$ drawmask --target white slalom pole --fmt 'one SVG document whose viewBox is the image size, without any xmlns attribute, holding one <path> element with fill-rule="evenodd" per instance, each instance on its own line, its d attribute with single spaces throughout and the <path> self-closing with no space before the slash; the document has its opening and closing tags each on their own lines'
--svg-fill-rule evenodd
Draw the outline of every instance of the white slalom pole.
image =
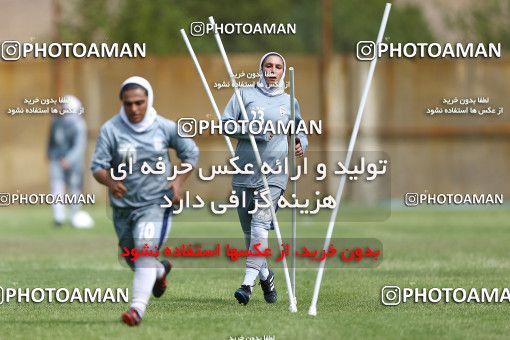
<svg viewBox="0 0 510 340">
<path fill-rule="evenodd" d="M 293 293 L 297 305 L 296 286 L 296 247 L 297 229 L 296 220 L 297 212 L 296 214 L 297 208 L 294 206 L 292 209 L 292 219 L 291 217 L 292 228 L 291 260 L 292 276 L 291 274 Z M 290 119 L 295 125 L 295 98 L 294 75 L 294 67 L 289 67 L 290 85 L 290 109 L 291 115 Z M 296 157 L 295 152 L 296 136 L 294 131 L 291 135 L 290 147 L 291 159 L 290 166 L 291 172 L 291 176 L 294 177 L 296 176 Z M 297 180 L 291 180 L 291 194 L 297 195 Z"/>
<path fill-rule="evenodd" d="M 231 81 L 234 88 L 235 94 L 240 106 L 244 121 L 248 121 L 249 119 L 232 70 L 225 51 L 220 37 L 216 29 L 215 31 L 215 38 Z M 297 312 L 296 302 L 293 293 L 286 259 L 284 257 L 282 261 L 283 263 L 285 278 L 289 300 L 289 310 L 292 312 Z M 270 203 L 270 208 L 273 222 L 279 245 L 280 251 L 284 251 L 282 244 L 282 239 L 274 207 Z M 262 167 L 262 162 L 258 148 L 254 136 L 249 133 L 249 139 L 255 154 L 256 159 L 259 169 Z M 269 187 L 266 176 L 261 173 L 265 190 L 269 191 Z M 212 27 L 215 27 L 214 17 L 210 16 L 209 21 L 212 25 Z"/>
<path fill-rule="evenodd" d="M 193 49 L 190 42 L 184 29 L 179 30 L 187 47 L 193 61 L 196 69 L 202 82 L 204 88 L 210 101 L 214 111 L 219 121 L 221 122 L 221 115 L 218 108 L 209 86 Z M 235 155 L 234 149 L 232 145 L 231 141 L 227 135 L 224 135 L 225 140 L 230 153 L 233 158 Z"/>
<path fill-rule="evenodd" d="M 391 7 L 391 3 L 386 3 L 385 9 L 376 42 L 375 57 L 370 64 L 368 76 L 366 81 L 356 119 L 349 143 L 348 150 L 344 166 L 348 168 L 351 160 L 354 147 L 357 137 L 368 94 L 374 73 L 377 62 L 377 53 L 379 45 L 382 41 Z M 337 204 L 333 210 L 329 223 L 323 250 L 327 251 L 331 239 L 335 224 L 335 222 L 338 212 L 342 195 L 346 180 L 346 175 L 344 174 L 341 178 L 335 199 Z M 317 315 L 317 303 L 322 279 L 324 271 L 325 261 L 321 261 L 319 267 L 315 283 L 312 300 L 308 313 L 308 314 L 313 316 Z"/>
</svg>

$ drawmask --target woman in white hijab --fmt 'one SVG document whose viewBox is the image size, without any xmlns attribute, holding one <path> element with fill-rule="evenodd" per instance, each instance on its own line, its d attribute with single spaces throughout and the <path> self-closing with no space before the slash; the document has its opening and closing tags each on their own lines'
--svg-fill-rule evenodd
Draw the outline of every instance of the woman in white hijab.
<svg viewBox="0 0 510 340">
<path fill-rule="evenodd" d="M 118 113 L 125 124 L 127 125 L 136 132 L 142 132 L 148 129 L 156 119 L 157 113 L 153 106 L 154 97 L 152 88 L 149 82 L 144 78 L 137 76 L 133 76 L 124 81 L 121 86 L 120 100 L 123 100 L 123 95 L 128 91 L 139 88 L 143 90 L 147 98 L 145 110 L 142 112 L 141 108 L 138 110 L 129 110 L 129 114 L 126 112 L 124 103 L 121 107 Z M 137 105 L 136 100 L 143 100 L 143 96 L 139 94 L 135 93 L 136 99 L 133 104 Z"/>
<path fill-rule="evenodd" d="M 274 52 L 268 52 L 260 59 L 259 68 L 259 79 L 255 87 L 239 89 L 249 120 L 258 120 L 263 125 L 270 123 L 274 126 L 278 126 L 280 122 L 289 123 L 290 119 L 290 97 L 285 92 L 285 73 L 286 65 L 285 60 L 281 54 Z M 272 226 L 272 221 L 270 208 L 259 209 L 254 213 L 250 213 L 253 209 L 255 202 L 261 200 L 261 193 L 265 190 L 260 172 L 253 175 L 245 175 L 239 174 L 233 176 L 232 185 L 241 202 L 244 195 L 248 204 L 237 209 L 240 222 L 244 234 L 247 248 L 253 249 L 255 244 L 259 243 L 262 250 L 268 247 L 268 233 Z M 246 262 L 245 275 L 240 288 L 235 291 L 234 296 L 239 303 L 246 305 L 250 299 L 255 281 L 258 277 L 267 303 L 274 303 L 278 300 L 274 282 L 274 274 L 268 267 L 265 257 L 248 257 Z M 262 161 L 273 167 L 279 162 L 284 165 L 289 152 L 288 137 L 285 133 L 273 134 L 268 132 L 254 135 Z M 241 169 L 247 164 L 252 164 L 253 168 L 257 168 L 254 153 L 247 134 L 239 130 L 229 136 L 238 139 L 236 154 L 240 159 L 236 162 Z M 270 191 L 269 196 L 276 210 L 277 202 L 286 187 L 288 179 L 288 174 L 282 173 L 266 175 Z M 224 123 L 233 121 L 238 122 L 243 119 L 239 102 L 234 94 L 221 117 Z M 306 135 L 300 132 L 296 139 L 296 145 L 292 149 L 298 157 L 302 157 L 308 144 Z M 302 120 L 297 100 L 295 105 L 296 117 L 296 123 Z"/>
<path fill-rule="evenodd" d="M 135 249 L 139 252 L 147 245 L 150 249 L 160 249 L 168 236 L 171 226 L 172 208 L 162 208 L 161 205 L 166 203 L 165 196 L 177 204 L 181 198 L 183 185 L 191 172 L 177 175 L 170 184 L 167 180 L 173 168 L 168 150 L 174 148 L 180 161 L 196 166 L 198 159 L 198 148 L 192 139 L 179 136 L 176 123 L 160 116 L 153 107 L 153 89 L 146 79 L 136 76 L 128 79 L 122 83 L 120 93 L 121 107 L 118 113 L 103 125 L 97 140 L 91 169 L 96 180 L 109 189 L 109 197 L 113 212 L 113 221 L 122 252 Z M 122 321 L 131 326 L 139 325 L 147 307 L 151 293 L 156 297 L 160 297 L 166 290 L 167 283 L 166 278 L 171 269 L 171 263 L 167 260 L 160 261 L 154 257 L 142 257 L 136 258 L 125 256 L 126 261 L 134 271 L 132 301 L 129 310 L 121 315 Z M 140 169 L 145 162 L 149 164 L 164 162 L 165 173 L 156 175 L 144 175 Z M 128 164 L 132 171 L 126 171 Z"/>
</svg>

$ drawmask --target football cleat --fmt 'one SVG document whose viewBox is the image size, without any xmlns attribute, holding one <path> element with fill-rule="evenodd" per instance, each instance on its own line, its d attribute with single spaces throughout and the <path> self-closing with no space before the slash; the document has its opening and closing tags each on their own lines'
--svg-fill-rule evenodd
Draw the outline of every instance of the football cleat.
<svg viewBox="0 0 510 340">
<path fill-rule="evenodd" d="M 127 312 L 123 313 L 121 317 L 123 322 L 128 325 L 131 326 L 135 326 L 139 325 L 142 319 L 139 314 L 134 308 L 130 308 Z"/>
<path fill-rule="evenodd" d="M 264 294 L 264 298 L 267 303 L 275 303 L 277 300 L 277 294 L 274 283 L 274 273 L 270 270 L 269 269 L 269 274 L 266 280 L 260 280 L 260 284 Z"/>
<path fill-rule="evenodd" d="M 172 263 L 168 260 L 163 260 L 165 261 L 161 261 L 161 263 L 164 267 L 165 271 L 165 273 L 162 278 L 156 280 L 154 284 L 152 292 L 154 296 L 154 297 L 158 298 L 162 296 L 164 294 L 167 287 L 167 282 L 166 278 L 167 276 L 170 272 L 172 268 Z"/>
<path fill-rule="evenodd" d="M 251 294 L 251 287 L 247 285 L 242 285 L 239 289 L 238 288 L 234 294 L 234 296 L 240 304 L 246 305 L 249 302 Z"/>
</svg>

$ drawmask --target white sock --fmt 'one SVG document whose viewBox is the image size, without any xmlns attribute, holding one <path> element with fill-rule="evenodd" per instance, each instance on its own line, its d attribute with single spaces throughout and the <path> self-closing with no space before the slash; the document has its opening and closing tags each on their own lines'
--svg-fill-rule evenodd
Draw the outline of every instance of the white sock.
<svg viewBox="0 0 510 340">
<path fill-rule="evenodd" d="M 243 283 L 243 285 L 247 285 L 251 287 L 255 285 L 255 281 L 259 273 L 259 271 L 253 268 L 247 267 L 245 271 L 245 275 Z"/>
<path fill-rule="evenodd" d="M 64 223 L 66 218 L 66 210 L 64 205 L 59 203 L 60 204 L 56 204 L 52 205 L 53 211 L 54 221 L 60 223 Z M 56 196 L 59 195 L 63 195 L 65 192 L 65 184 L 64 182 L 60 180 L 56 180 L 52 179 L 51 184 L 52 194 Z"/>
<path fill-rule="evenodd" d="M 64 223 L 66 218 L 65 210 L 65 206 L 61 204 L 55 204 L 54 206 L 53 204 L 54 220 L 55 222 L 60 223 Z"/>
<path fill-rule="evenodd" d="M 267 267 L 267 263 L 265 257 L 248 256 L 246 262 L 246 271 L 245 278 L 244 282 L 250 282 L 250 286 L 253 286 L 258 275 L 259 276 L 265 279 L 269 274 Z M 254 245 L 258 243 L 260 244 L 260 250 L 264 251 L 268 246 L 268 230 L 264 228 L 257 225 L 252 225 L 251 229 L 250 244 L 250 249 L 254 249 Z"/>
<path fill-rule="evenodd" d="M 259 273 L 259 278 L 263 281 L 267 280 L 267 279 L 269 275 L 269 269 L 267 267 L 263 267 L 263 269 L 262 267 Z"/>
<path fill-rule="evenodd" d="M 138 259 L 135 265 L 135 270 L 133 282 L 133 296 L 132 300 L 131 307 L 137 310 L 141 318 L 144 313 L 148 303 L 156 278 L 156 273 L 157 271 L 153 263 L 148 264 L 147 262 L 142 259 Z"/>
<path fill-rule="evenodd" d="M 160 261 L 157 261 L 156 267 L 157 279 L 161 279 L 164 275 L 165 273 L 165 269 L 163 265 Z"/>
</svg>

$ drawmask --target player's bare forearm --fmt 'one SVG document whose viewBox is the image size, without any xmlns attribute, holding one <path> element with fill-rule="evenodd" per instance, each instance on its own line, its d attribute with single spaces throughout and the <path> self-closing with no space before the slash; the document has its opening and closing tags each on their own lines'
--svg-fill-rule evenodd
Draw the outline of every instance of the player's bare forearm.
<svg viewBox="0 0 510 340">
<path fill-rule="evenodd" d="M 179 184 L 183 185 L 184 183 L 190 176 L 193 171 L 194 170 L 187 172 L 183 174 L 177 175 L 175 181 L 178 182 L 179 182 Z"/>
<path fill-rule="evenodd" d="M 108 172 L 108 170 L 104 169 L 100 169 L 93 173 L 93 175 L 97 182 L 104 185 L 108 187 L 110 187 L 112 183 L 115 180 L 113 180 Z"/>
</svg>

